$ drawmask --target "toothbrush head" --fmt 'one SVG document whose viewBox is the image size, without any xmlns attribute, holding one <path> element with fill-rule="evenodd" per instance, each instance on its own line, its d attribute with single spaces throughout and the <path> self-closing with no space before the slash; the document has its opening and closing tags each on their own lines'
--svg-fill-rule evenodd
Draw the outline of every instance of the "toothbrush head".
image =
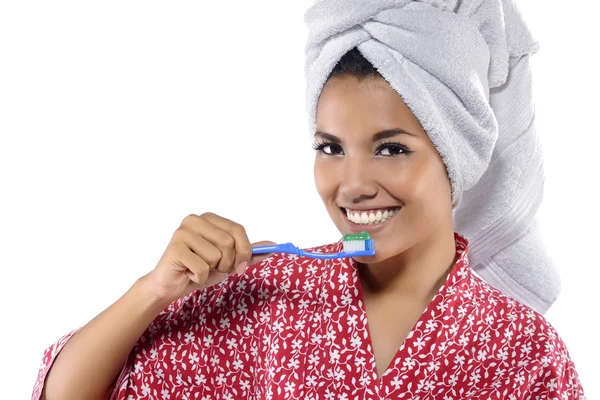
<svg viewBox="0 0 600 400">
<path fill-rule="evenodd" d="M 371 256 L 375 254 L 373 245 L 373 241 L 370 237 L 369 233 L 365 231 L 358 234 L 350 234 L 344 235 L 343 240 L 343 250 L 346 255 L 351 256 Z"/>
</svg>

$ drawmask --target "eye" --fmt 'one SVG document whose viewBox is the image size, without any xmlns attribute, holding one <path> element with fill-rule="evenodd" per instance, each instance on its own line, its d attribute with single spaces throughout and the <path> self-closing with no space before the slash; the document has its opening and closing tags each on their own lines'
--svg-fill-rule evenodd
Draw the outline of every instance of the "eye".
<svg viewBox="0 0 600 400">
<path fill-rule="evenodd" d="M 343 150 L 339 144 L 332 143 L 328 142 L 324 142 L 322 143 L 316 143 L 313 145 L 313 149 L 327 155 L 338 155 L 343 154 Z"/>
<path fill-rule="evenodd" d="M 387 142 L 381 144 L 377 146 L 376 150 L 376 154 L 383 156 L 394 156 L 402 154 L 408 154 L 412 152 L 404 145 L 400 143 L 394 142 Z"/>
</svg>

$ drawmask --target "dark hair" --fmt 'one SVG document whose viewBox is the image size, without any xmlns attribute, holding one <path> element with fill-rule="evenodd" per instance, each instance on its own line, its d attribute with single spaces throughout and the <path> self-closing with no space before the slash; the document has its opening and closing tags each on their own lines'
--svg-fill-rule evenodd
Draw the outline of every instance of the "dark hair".
<svg viewBox="0 0 600 400">
<path fill-rule="evenodd" d="M 361 54 L 359 50 L 355 47 L 349 51 L 343 56 L 341 58 L 336 65 L 329 76 L 331 78 L 345 76 L 353 76 L 361 80 L 370 77 L 382 78 L 380 74 L 374 66 Z"/>
</svg>

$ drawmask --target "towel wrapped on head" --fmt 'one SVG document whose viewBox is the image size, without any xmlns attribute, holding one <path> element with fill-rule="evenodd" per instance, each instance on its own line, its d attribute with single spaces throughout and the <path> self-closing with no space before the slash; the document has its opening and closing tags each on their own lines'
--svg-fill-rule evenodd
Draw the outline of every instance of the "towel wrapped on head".
<svg viewBox="0 0 600 400">
<path fill-rule="evenodd" d="M 305 19 L 309 32 L 306 49 L 307 108 L 311 135 L 315 133 L 317 104 L 322 89 L 335 65 L 350 49 L 357 48 L 401 97 L 419 121 L 440 154 L 448 172 L 452 190 L 455 229 L 470 240 L 471 247 L 471 265 L 476 272 L 494 286 L 541 313 L 545 313 L 558 296 L 560 289 L 560 278 L 543 244 L 535 216 L 541 202 L 543 189 L 542 155 L 535 130 L 529 57 L 537 51 L 538 47 L 512 0 L 320 0 L 306 12 Z"/>
</svg>

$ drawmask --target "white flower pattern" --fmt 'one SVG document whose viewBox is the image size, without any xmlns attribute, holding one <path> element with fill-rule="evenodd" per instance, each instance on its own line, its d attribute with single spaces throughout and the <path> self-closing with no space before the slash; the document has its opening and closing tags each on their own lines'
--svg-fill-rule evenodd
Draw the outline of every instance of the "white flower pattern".
<svg viewBox="0 0 600 400">
<path fill-rule="evenodd" d="M 544 317 L 501 293 L 474 275 L 469 267 L 468 240 L 455 233 L 458 261 L 437 293 L 398 351 L 384 375 L 378 380 L 356 261 L 350 259 L 324 261 L 278 254 L 249 268 L 242 276 L 232 276 L 220 284 L 194 293 L 173 303 L 157 317 L 135 346 L 117 381 L 111 399 L 374 399 L 500 399 L 557 398 L 584 399 L 583 389 L 564 343 Z M 32 396 L 32 400 L 38 400 L 46 375 L 56 356 L 75 332 L 70 332 L 46 350 Z M 321 252 L 337 252 L 343 247 L 340 242 L 312 249 Z"/>
</svg>

